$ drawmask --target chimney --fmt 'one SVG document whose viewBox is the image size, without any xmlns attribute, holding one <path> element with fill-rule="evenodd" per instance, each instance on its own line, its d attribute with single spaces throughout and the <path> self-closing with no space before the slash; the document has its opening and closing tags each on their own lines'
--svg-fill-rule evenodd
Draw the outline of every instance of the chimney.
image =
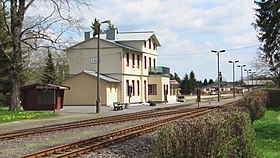
<svg viewBox="0 0 280 158">
<path fill-rule="evenodd" d="M 116 38 L 117 32 L 117 28 L 113 28 L 113 29 L 106 30 L 106 39 L 111 40 L 115 40 Z"/>
<path fill-rule="evenodd" d="M 90 39 L 90 32 L 84 32 L 84 39 L 85 41 Z"/>
</svg>

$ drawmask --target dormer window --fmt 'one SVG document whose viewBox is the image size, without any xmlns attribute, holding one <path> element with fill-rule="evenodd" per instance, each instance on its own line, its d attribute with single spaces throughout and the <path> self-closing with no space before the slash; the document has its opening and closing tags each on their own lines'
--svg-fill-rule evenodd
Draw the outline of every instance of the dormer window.
<svg viewBox="0 0 280 158">
<path fill-rule="evenodd" d="M 153 46 L 153 50 L 156 50 L 156 44 L 154 42 Z"/>
<path fill-rule="evenodd" d="M 151 49 L 152 42 L 150 38 L 149 41 L 149 49 Z"/>
<path fill-rule="evenodd" d="M 144 43 L 144 47 L 146 48 L 146 40 Z"/>
</svg>

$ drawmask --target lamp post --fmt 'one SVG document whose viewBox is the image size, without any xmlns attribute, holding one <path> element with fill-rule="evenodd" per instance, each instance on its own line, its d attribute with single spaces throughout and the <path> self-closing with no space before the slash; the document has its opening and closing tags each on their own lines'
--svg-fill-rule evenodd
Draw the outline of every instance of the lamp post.
<svg viewBox="0 0 280 158">
<path fill-rule="evenodd" d="M 235 100 L 235 65 L 234 67 L 235 63 L 236 63 L 240 62 L 236 60 L 234 61 L 227 61 L 233 65 L 233 97 Z"/>
<path fill-rule="evenodd" d="M 215 51 L 217 50 L 212 50 L 210 51 L 217 54 L 217 62 L 218 72 L 217 76 L 218 76 L 217 80 L 218 84 L 218 102 L 220 102 L 220 71 L 219 64 L 219 60 L 220 56 L 219 58 L 220 55 L 218 54 L 225 52 L 225 50 Z"/>
<path fill-rule="evenodd" d="M 243 67 L 247 66 L 245 64 L 243 65 L 238 65 L 236 66 L 241 68 L 241 81 L 242 93 L 242 97 L 244 95 L 243 90 Z"/>
<path fill-rule="evenodd" d="M 97 36 L 98 34 L 97 43 L 97 90 L 96 88 L 97 92 L 95 93 L 97 93 L 96 106 L 96 113 L 100 113 L 101 104 L 100 100 L 101 102 L 100 95 L 100 26 L 104 23 L 108 23 L 109 25 L 110 21 L 111 20 L 108 20 L 104 21 L 100 23 L 98 23 L 98 32 Z"/>
<path fill-rule="evenodd" d="M 249 90 L 249 80 L 250 82 L 249 77 L 249 72 L 251 72 L 251 69 L 244 69 L 244 71 L 247 71 L 247 75 L 248 83 L 248 92 Z"/>
</svg>

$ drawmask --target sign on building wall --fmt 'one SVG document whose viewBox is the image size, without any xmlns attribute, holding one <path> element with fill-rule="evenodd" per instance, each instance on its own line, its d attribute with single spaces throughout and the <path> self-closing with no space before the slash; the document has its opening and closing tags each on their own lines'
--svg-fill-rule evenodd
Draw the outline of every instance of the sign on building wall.
<svg viewBox="0 0 280 158">
<path fill-rule="evenodd" d="M 92 57 L 91 59 L 90 57 L 90 63 L 93 64 L 97 64 L 97 58 L 96 57 Z"/>
</svg>

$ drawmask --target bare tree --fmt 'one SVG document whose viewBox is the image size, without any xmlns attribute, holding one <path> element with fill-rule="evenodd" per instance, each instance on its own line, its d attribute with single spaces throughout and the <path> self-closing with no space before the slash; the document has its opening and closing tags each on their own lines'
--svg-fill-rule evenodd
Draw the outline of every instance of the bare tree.
<svg viewBox="0 0 280 158">
<path fill-rule="evenodd" d="M 4 48 L 4 43 L 0 42 L 0 52 L 6 55 L 11 60 L 10 73 L 10 80 L 11 82 L 9 110 L 14 111 L 19 110 L 20 104 L 20 76 L 23 70 L 24 62 L 29 62 L 24 60 L 23 56 L 25 52 L 31 49 L 36 50 L 43 47 L 51 47 L 61 49 L 71 39 L 64 36 L 67 32 L 72 31 L 79 27 L 82 19 L 76 16 L 79 14 L 74 14 L 73 11 L 78 10 L 84 10 L 79 8 L 87 7 L 91 6 L 90 0 L 42 0 L 0 0 L 2 7 L 3 12 L 4 10 L 3 18 L 5 22 L 3 26 L 3 28 L 11 39 L 12 45 L 12 53 L 8 55 L 8 50 Z M 47 11 L 40 14 L 29 16 L 28 11 L 30 10 L 34 11 L 41 10 L 42 2 L 44 6 L 48 7 Z"/>
</svg>

